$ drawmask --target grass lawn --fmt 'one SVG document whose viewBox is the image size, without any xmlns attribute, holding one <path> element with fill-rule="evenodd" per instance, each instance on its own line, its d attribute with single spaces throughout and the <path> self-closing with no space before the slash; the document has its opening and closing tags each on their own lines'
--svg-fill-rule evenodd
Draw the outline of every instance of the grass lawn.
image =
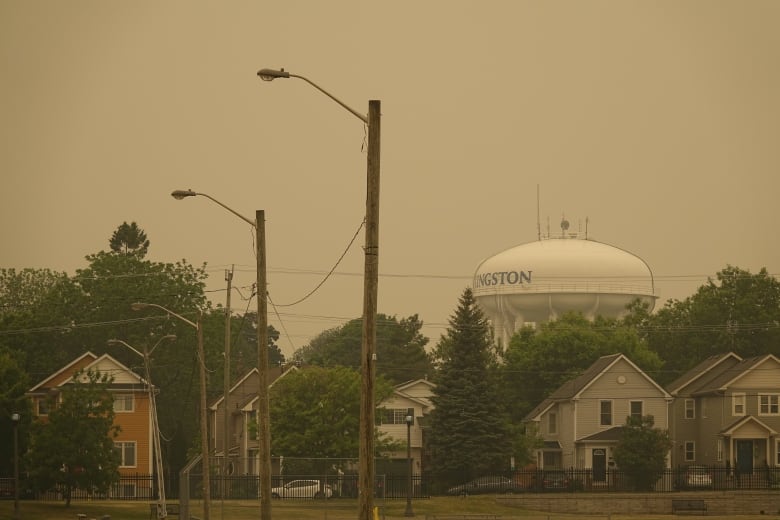
<svg viewBox="0 0 780 520">
<path fill-rule="evenodd" d="M 416 518 L 421 519 L 438 514 L 470 514 L 487 513 L 499 515 L 504 520 L 551 520 L 576 518 L 580 520 L 607 520 L 606 515 L 571 515 L 531 511 L 499 505 L 492 496 L 473 496 L 468 498 L 452 497 L 438 497 L 413 501 L 413 510 Z M 66 508 L 62 502 L 43 502 L 22 500 L 20 504 L 20 519 L 25 520 L 76 520 L 78 513 L 87 514 L 86 518 L 99 520 L 105 515 L 110 515 L 111 520 L 150 520 L 149 502 L 103 501 L 79 501 Z M 357 516 L 357 501 L 348 499 L 336 500 L 296 501 L 277 500 L 272 503 L 272 518 L 282 520 L 355 520 Z M 211 520 L 256 520 L 259 515 L 259 502 L 243 501 L 228 501 L 223 505 L 221 501 L 213 501 L 211 511 Z M 380 517 L 389 520 L 402 520 L 407 506 L 405 500 L 387 500 L 374 503 L 380 507 Z M 672 515 L 613 515 L 610 520 L 668 520 L 676 518 Z M 13 500 L 2 500 L 0 504 L 0 520 L 13 520 Z M 191 505 L 191 514 L 202 517 L 202 504 L 194 501 Z M 707 520 L 722 520 L 738 518 L 708 515 Z M 741 516 L 742 519 L 756 518 L 752 516 Z M 171 520 L 179 520 L 174 515 Z"/>
</svg>

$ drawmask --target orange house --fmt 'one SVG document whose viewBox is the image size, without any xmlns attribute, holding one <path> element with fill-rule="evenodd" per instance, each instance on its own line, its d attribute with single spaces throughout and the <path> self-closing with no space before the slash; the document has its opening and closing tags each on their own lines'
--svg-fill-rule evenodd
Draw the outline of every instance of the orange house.
<svg viewBox="0 0 780 520">
<path fill-rule="evenodd" d="M 62 387 L 70 382 L 74 374 L 81 370 L 90 370 L 113 376 L 113 382 L 108 388 L 114 398 L 115 423 L 121 430 L 115 441 L 115 446 L 120 455 L 120 475 L 125 476 L 134 475 L 151 476 L 153 463 L 152 420 L 146 381 L 131 370 L 108 354 L 100 356 L 87 352 L 31 388 L 26 394 L 33 402 L 33 414 L 37 420 L 45 420 L 48 413 L 48 398 L 59 394 Z M 112 490 L 112 496 L 118 498 L 153 497 L 152 478 L 124 481 Z"/>
</svg>

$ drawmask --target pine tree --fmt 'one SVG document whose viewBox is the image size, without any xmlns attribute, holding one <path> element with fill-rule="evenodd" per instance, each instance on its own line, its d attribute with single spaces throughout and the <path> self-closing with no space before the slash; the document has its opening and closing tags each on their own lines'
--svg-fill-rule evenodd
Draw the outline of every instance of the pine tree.
<svg viewBox="0 0 780 520">
<path fill-rule="evenodd" d="M 442 483 L 453 484 L 467 481 L 480 476 L 504 472 L 509 469 L 512 452 L 509 423 L 499 391 L 496 356 L 486 318 L 477 305 L 471 289 L 467 288 L 459 299 L 459 306 L 450 318 L 448 331 L 440 340 L 434 352 L 439 369 L 435 379 L 437 385 L 432 401 L 436 408 L 432 411 L 429 441 L 434 476 Z"/>
</svg>

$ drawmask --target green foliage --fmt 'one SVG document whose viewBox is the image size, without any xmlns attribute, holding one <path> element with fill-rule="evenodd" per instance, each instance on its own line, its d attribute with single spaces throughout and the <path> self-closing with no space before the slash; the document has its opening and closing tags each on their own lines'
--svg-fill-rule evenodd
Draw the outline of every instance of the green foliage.
<svg viewBox="0 0 780 520">
<path fill-rule="evenodd" d="M 536 330 L 529 327 L 524 328 L 511 339 L 502 369 L 505 395 L 511 403 L 513 420 L 519 421 L 534 407 L 564 383 L 574 378 L 585 370 L 601 356 L 622 353 L 628 357 L 647 373 L 657 371 L 661 365 L 661 359 L 642 342 L 635 328 L 623 325 L 620 321 L 598 318 L 591 322 L 578 313 L 569 313 L 554 321 L 544 323 Z"/>
<path fill-rule="evenodd" d="M 618 467 L 623 470 L 632 481 L 637 491 L 650 491 L 664 472 L 666 465 L 666 457 L 672 445 L 668 432 L 654 427 L 654 419 L 651 415 L 642 417 L 628 417 L 622 432 L 621 438 L 614 450 L 613 457 Z"/>
<path fill-rule="evenodd" d="M 436 359 L 439 369 L 435 377 L 436 387 L 432 402 L 436 406 L 431 415 L 429 444 L 435 476 L 445 485 L 465 481 L 489 473 L 509 469 L 512 452 L 512 434 L 500 394 L 496 359 L 486 318 L 478 306 L 470 289 L 466 289 L 460 298 L 458 307 L 449 321 L 449 327 L 436 348 Z"/>
<path fill-rule="evenodd" d="M 20 422 L 16 425 L 19 439 L 21 454 L 26 450 L 25 434 L 29 428 L 31 413 L 30 400 L 23 395 L 29 386 L 29 379 L 22 369 L 15 352 L 7 348 L 0 346 L 0 475 L 13 475 L 13 427 L 12 414 L 16 413 L 20 415 Z"/>
<path fill-rule="evenodd" d="M 671 300 L 655 314 L 639 318 L 649 347 L 664 360 L 664 373 L 656 379 L 663 384 L 669 382 L 709 356 L 732 351 L 745 358 L 766 354 L 780 355 L 780 282 L 763 268 L 756 275 L 736 267 L 728 266 L 684 301 Z"/>
<path fill-rule="evenodd" d="M 39 490 L 59 489 L 69 506 L 72 489 L 82 489 L 97 493 L 107 493 L 112 483 L 116 482 L 119 476 L 118 469 L 119 459 L 112 440 L 119 434 L 119 427 L 114 425 L 113 397 L 107 389 L 112 379 L 109 375 L 91 371 L 76 373 L 71 381 L 62 388 L 61 399 L 52 398 L 48 419 L 36 422 L 33 426 L 29 452 L 27 458 L 30 482 Z"/>
<path fill-rule="evenodd" d="M 293 369 L 275 382 L 270 391 L 270 405 L 272 453 L 287 458 L 318 458 L 305 470 L 326 472 L 341 461 L 324 459 L 354 459 L 358 455 L 359 441 L 361 378 L 357 371 L 343 367 L 327 368 L 311 366 L 300 369 Z M 392 388 L 387 382 L 378 377 L 375 386 L 375 398 L 377 403 L 391 394 Z M 387 448 L 379 439 L 375 449 L 380 452 Z M 302 467 L 296 467 L 296 471 L 304 471 Z M 292 471 L 289 460 L 287 470 Z"/>
<path fill-rule="evenodd" d="M 148 251 L 150 243 L 146 236 L 145 232 L 134 222 L 128 225 L 125 221 L 113 234 L 109 242 L 112 251 L 126 255 L 133 255 L 143 259 Z"/>
<path fill-rule="evenodd" d="M 396 316 L 388 316 L 378 313 L 376 335 L 377 373 L 395 384 L 424 377 L 432 373 L 432 365 L 425 351 L 425 345 L 429 342 L 427 338 L 420 333 L 423 323 L 416 314 L 399 320 Z M 362 341 L 362 318 L 350 321 L 339 327 L 327 330 L 312 339 L 310 343 L 296 353 L 296 357 L 307 363 L 320 366 L 333 367 L 337 366 L 357 368 L 361 365 L 360 357 Z"/>
</svg>

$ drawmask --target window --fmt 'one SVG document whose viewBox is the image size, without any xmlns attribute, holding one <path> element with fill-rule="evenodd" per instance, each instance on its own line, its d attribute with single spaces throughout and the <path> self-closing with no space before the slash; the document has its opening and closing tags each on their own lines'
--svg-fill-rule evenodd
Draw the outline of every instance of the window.
<svg viewBox="0 0 780 520">
<path fill-rule="evenodd" d="M 641 419 L 643 415 L 643 401 L 630 401 L 630 417 L 635 418 Z"/>
<path fill-rule="evenodd" d="M 746 412 L 745 411 L 745 393 L 734 393 L 732 396 L 732 416 L 744 416 Z"/>
<path fill-rule="evenodd" d="M 695 441 L 685 441 L 684 447 L 685 455 L 685 461 L 692 462 L 690 461 L 695 461 Z"/>
<path fill-rule="evenodd" d="M 779 438 L 776 442 L 776 451 L 775 449 L 776 457 L 776 465 L 779 466 L 780 466 L 780 440 Z"/>
<path fill-rule="evenodd" d="M 548 433 L 551 434 L 557 434 L 557 416 L 556 412 L 549 412 L 548 415 Z"/>
<path fill-rule="evenodd" d="M 40 416 L 47 416 L 49 413 L 49 404 L 47 398 L 41 398 L 37 400 L 37 414 Z"/>
<path fill-rule="evenodd" d="M 120 462 L 119 467 L 136 467 L 136 442 L 115 442 L 114 445 L 118 453 Z"/>
<path fill-rule="evenodd" d="M 407 409 L 385 409 L 381 417 L 381 424 L 406 424 Z"/>
<path fill-rule="evenodd" d="M 600 401 L 600 426 L 608 426 L 612 425 L 612 401 L 606 400 Z"/>
<path fill-rule="evenodd" d="M 759 415 L 780 415 L 780 395 L 774 394 L 758 394 L 759 408 Z"/>
<path fill-rule="evenodd" d="M 113 407 L 115 412 L 119 413 L 130 412 L 134 411 L 134 394 L 117 394 L 114 396 L 114 400 Z"/>
<path fill-rule="evenodd" d="M 695 400 L 691 399 L 685 399 L 685 419 L 695 419 Z"/>
</svg>

